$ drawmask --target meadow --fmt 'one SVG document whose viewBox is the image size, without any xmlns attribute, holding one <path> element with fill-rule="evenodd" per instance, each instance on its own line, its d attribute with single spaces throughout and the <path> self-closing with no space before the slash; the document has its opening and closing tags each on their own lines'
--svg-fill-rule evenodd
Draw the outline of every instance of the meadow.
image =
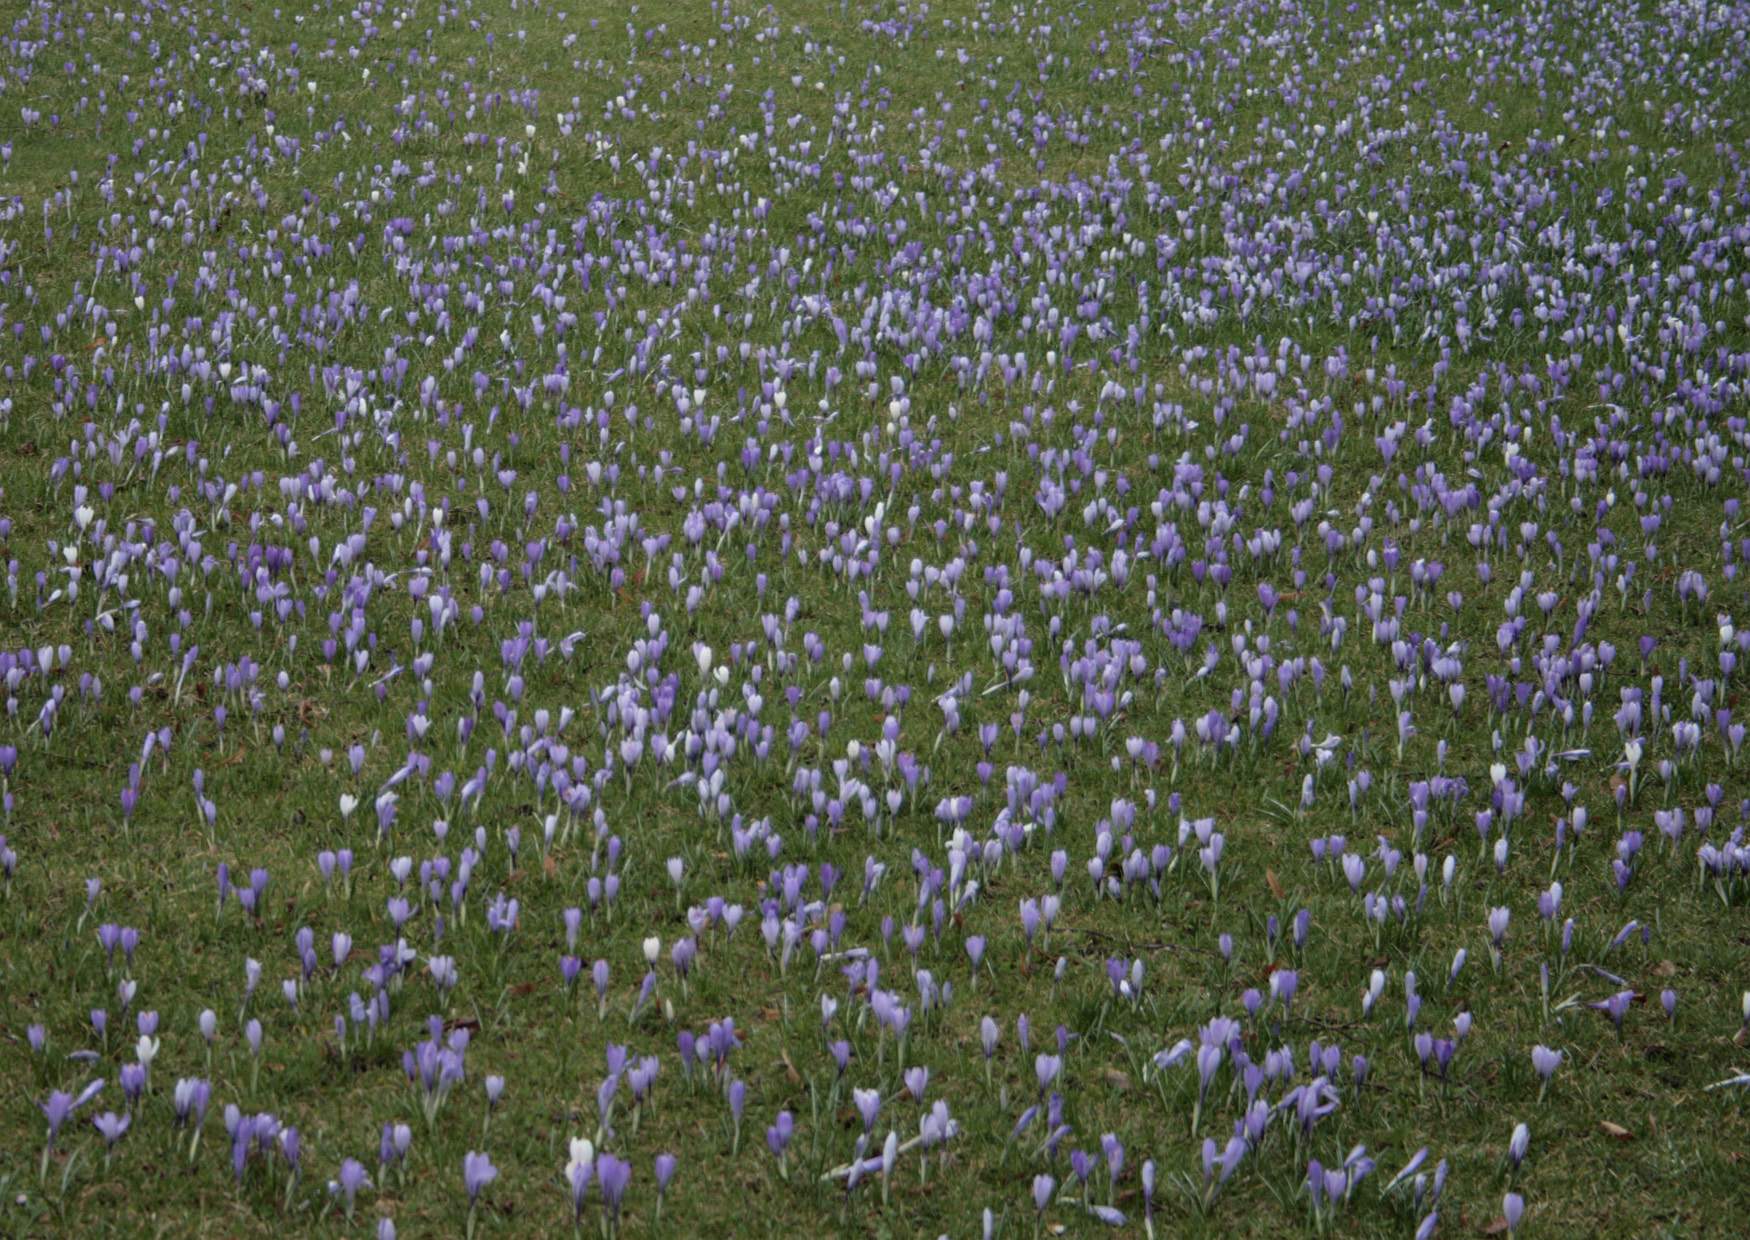
<svg viewBox="0 0 1750 1240">
<path fill-rule="evenodd" d="M 1750 556 L 1750 4 L 1742 0 L 1167 0 L 162 2 L 22 0 L 0 22 L 0 1080 L 0 1229 L 12 1235 L 1053 1235 L 1742 1235 L 1750 1128 L 1750 783 L 1742 775 L 1743 562 Z"/>
</svg>

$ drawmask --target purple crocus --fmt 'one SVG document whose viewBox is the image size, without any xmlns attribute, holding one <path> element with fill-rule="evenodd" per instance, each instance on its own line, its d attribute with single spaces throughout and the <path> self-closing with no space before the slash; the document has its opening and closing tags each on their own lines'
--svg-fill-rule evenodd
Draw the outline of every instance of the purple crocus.
<svg viewBox="0 0 1750 1240">
<path fill-rule="evenodd" d="M 738 1152 L 742 1118 L 745 1106 L 746 1087 L 744 1082 L 737 1078 L 730 1081 L 726 1090 L 726 1097 L 730 1112 L 732 1125 L 732 1139 L 731 1150 L 732 1156 Z"/>
<path fill-rule="evenodd" d="M 905 1089 L 914 1101 L 922 1103 L 930 1078 L 930 1072 L 927 1066 L 917 1065 L 905 1070 L 903 1080 Z"/>
<path fill-rule="evenodd" d="M 349 1157 L 343 1160 L 339 1168 L 336 1180 L 329 1184 L 330 1194 L 340 1196 L 345 1216 L 350 1223 L 352 1217 L 358 1192 L 370 1182 L 365 1167 L 358 1160 Z"/>
<path fill-rule="evenodd" d="M 1532 1064 L 1540 1082 L 1539 1102 L 1543 1100 L 1552 1078 L 1564 1059 L 1563 1053 L 1540 1044 L 1533 1047 L 1531 1054 Z"/>
<path fill-rule="evenodd" d="M 463 1165 L 464 1184 L 468 1199 L 467 1235 L 471 1237 L 474 1229 L 475 1215 L 480 1195 L 499 1175 L 487 1154 L 470 1150 L 464 1156 Z"/>
<path fill-rule="evenodd" d="M 1523 1218 L 1525 1207 L 1523 1198 L 1520 1193 L 1510 1191 L 1504 1195 L 1502 1208 L 1509 1235 L 1516 1234 Z"/>
<path fill-rule="evenodd" d="M 594 1170 L 594 1157 L 579 1158 L 575 1154 L 566 1166 L 566 1177 L 573 1214 L 574 1227 L 580 1224 Z M 579 1143 L 573 1142 L 574 1152 Z"/>
<path fill-rule="evenodd" d="M 781 1177 L 788 1179 L 787 1160 L 787 1152 L 794 1133 L 794 1118 L 791 1112 L 786 1110 L 779 1112 L 774 1123 L 767 1128 L 766 1140 L 769 1151 L 778 1159 Z"/>
<path fill-rule="evenodd" d="M 596 1161 L 596 1173 L 600 1186 L 610 1230 L 617 1230 L 624 1197 L 632 1174 L 631 1163 L 609 1154 L 598 1154 Z"/>
<path fill-rule="evenodd" d="M 668 1188 L 675 1175 L 678 1165 L 677 1157 L 671 1153 L 663 1152 L 656 1156 L 654 1162 L 654 1177 L 656 1186 L 657 1200 L 655 1215 L 658 1222 L 660 1221 L 663 1204 Z"/>
<path fill-rule="evenodd" d="M 1522 1122 L 1516 1124 L 1510 1136 L 1507 1154 L 1509 1164 L 1514 1170 L 1518 1169 L 1528 1152 L 1531 1138 L 1529 1127 Z"/>
<path fill-rule="evenodd" d="M 1605 1013 L 1611 1021 L 1620 1037 L 1624 1019 L 1636 996 L 1633 990 L 1622 990 L 1601 1001 L 1594 1002 L 1590 1006 Z"/>
<path fill-rule="evenodd" d="M 865 1133 L 870 1132 L 880 1111 L 882 1100 L 879 1090 L 858 1088 L 853 1090 L 853 1103 L 861 1119 Z"/>
<path fill-rule="evenodd" d="M 119 1115 L 113 1112 L 104 1112 L 95 1116 L 92 1122 L 104 1140 L 107 1160 L 109 1152 L 125 1135 L 131 1124 L 131 1116 L 125 1113 Z"/>
<path fill-rule="evenodd" d="M 1056 1179 L 1049 1174 L 1041 1173 L 1035 1176 L 1032 1183 L 1032 1196 L 1036 1211 L 1042 1216 L 1052 1200 L 1056 1189 Z"/>
<path fill-rule="evenodd" d="M 89 1083 L 76 1095 L 59 1090 L 53 1091 L 45 1101 L 39 1104 L 47 1123 L 47 1134 L 38 1177 L 46 1176 L 47 1166 L 60 1130 L 67 1120 L 80 1108 L 97 1096 L 104 1086 L 104 1080 L 100 1078 Z"/>
</svg>

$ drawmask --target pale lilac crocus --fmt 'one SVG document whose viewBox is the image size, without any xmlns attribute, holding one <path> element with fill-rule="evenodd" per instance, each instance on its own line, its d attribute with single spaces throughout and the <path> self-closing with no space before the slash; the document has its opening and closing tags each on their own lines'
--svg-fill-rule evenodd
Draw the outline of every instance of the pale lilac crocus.
<svg viewBox="0 0 1750 1240">
<path fill-rule="evenodd" d="M 346 1220 L 350 1223 L 354 1210 L 357 1194 L 361 1188 L 369 1184 L 369 1177 L 362 1163 L 350 1157 L 342 1160 L 336 1180 L 329 1184 L 330 1194 L 341 1197 Z"/>
<path fill-rule="evenodd" d="M 1605 1000 L 1594 1002 L 1590 1006 L 1605 1013 L 1620 1037 L 1624 1019 L 1636 994 L 1631 990 L 1624 990 L 1615 993 Z"/>
<path fill-rule="evenodd" d="M 93 1124 L 103 1138 L 105 1145 L 105 1164 L 107 1168 L 114 1147 L 127 1132 L 131 1124 L 131 1115 L 124 1113 L 119 1115 L 113 1112 L 104 1112 L 93 1117 Z"/>
<path fill-rule="evenodd" d="M 47 1123 L 47 1134 L 39 1172 L 39 1179 L 46 1176 L 47 1167 L 58 1135 L 62 1127 L 71 1116 L 100 1092 L 104 1085 L 104 1080 L 100 1078 L 89 1083 L 76 1095 L 60 1090 L 53 1091 L 45 1101 L 39 1104 Z"/>
<path fill-rule="evenodd" d="M 1562 1063 L 1564 1056 L 1559 1050 L 1555 1050 L 1540 1044 L 1532 1048 L 1531 1056 L 1534 1069 L 1540 1081 L 1539 1102 L 1543 1100 L 1553 1076 Z"/>
<path fill-rule="evenodd" d="M 1487 926 L 1490 939 L 1489 947 L 1492 964 L 1496 972 L 1500 972 L 1502 960 L 1502 951 L 1508 931 L 1511 914 L 1510 909 L 1504 906 L 1491 908 L 1488 915 Z"/>
<path fill-rule="evenodd" d="M 473 1234 L 479 1197 L 499 1174 L 487 1154 L 470 1150 L 464 1156 L 463 1165 L 464 1186 L 468 1197 L 468 1213 L 466 1229 L 469 1238 Z"/>
<path fill-rule="evenodd" d="M 1055 1178 L 1049 1174 L 1042 1173 L 1035 1175 L 1032 1185 L 1032 1195 L 1035 1208 L 1039 1215 L 1042 1216 L 1052 1200 L 1056 1187 Z"/>
<path fill-rule="evenodd" d="M 1503 1214 L 1509 1235 L 1516 1234 L 1524 1215 L 1525 1207 L 1523 1197 L 1518 1192 L 1507 1192 L 1503 1199 Z"/>
<path fill-rule="evenodd" d="M 1528 1153 L 1531 1136 L 1527 1125 L 1521 1122 L 1516 1124 L 1510 1137 L 1507 1153 L 1507 1159 L 1512 1170 L 1517 1171 Z"/>
</svg>

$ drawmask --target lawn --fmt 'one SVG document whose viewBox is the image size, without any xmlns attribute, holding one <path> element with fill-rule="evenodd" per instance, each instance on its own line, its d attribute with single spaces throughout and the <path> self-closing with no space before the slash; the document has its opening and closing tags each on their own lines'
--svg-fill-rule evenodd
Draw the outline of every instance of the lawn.
<svg viewBox="0 0 1750 1240">
<path fill-rule="evenodd" d="M 0 18 L 0 874 L 0 1226 L 7 1234 L 658 1235 L 1716 1235 L 1742 1231 L 1750 1051 L 1750 783 L 1741 774 L 1744 559 L 1750 556 L 1750 3 L 913 2 L 31 3 Z"/>
</svg>

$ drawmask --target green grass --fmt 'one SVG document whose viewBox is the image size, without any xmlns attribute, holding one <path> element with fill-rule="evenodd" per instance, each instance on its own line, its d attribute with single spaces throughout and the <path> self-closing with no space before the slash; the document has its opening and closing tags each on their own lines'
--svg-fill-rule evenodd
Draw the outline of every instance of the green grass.
<svg viewBox="0 0 1750 1240">
<path fill-rule="evenodd" d="M 1636 279 L 1697 263 L 1662 185 L 1682 172 L 1692 208 L 1722 218 L 1742 196 L 1746 95 L 1731 31 L 1662 35 L 1650 4 L 1548 15 L 1549 30 L 1484 64 L 1482 34 L 1525 28 L 1513 4 L 1447 21 L 1403 6 L 211 5 L 125 17 L 37 4 L 0 51 L 0 650 L 68 646 L 66 665 L 11 688 L 0 743 L 18 751 L 3 830 L 19 860 L 0 909 L 0 1221 L 13 1234 L 359 1232 L 391 1216 L 403 1236 L 464 1230 L 463 1153 L 486 1148 L 499 1169 L 473 1224 L 479 1236 L 568 1226 L 568 1140 L 595 1130 L 607 1046 L 663 1060 L 652 1100 L 602 1147 L 630 1158 L 629 1232 L 974 1235 L 988 1206 L 1006 1235 L 1032 1229 L 1043 1120 L 1010 1147 L 1037 1053 L 1066 1031 L 1064 1149 L 1124 1143 L 1116 1201 L 1140 1232 L 1139 1167 L 1155 1159 L 1166 1235 L 1313 1230 L 1301 1180 L 1308 1158 L 1334 1164 L 1361 1142 L 1381 1167 L 1332 1226 L 1362 1234 L 1410 1234 L 1418 1217 L 1378 1189 L 1417 1147 L 1451 1161 L 1442 1235 L 1491 1225 L 1508 1186 L 1523 1191 L 1534 1234 L 1732 1232 L 1748 1126 L 1735 1092 L 1706 1086 L 1744 1070 L 1739 997 L 1750 921 L 1696 882 L 1693 836 L 1669 850 L 1653 824 L 1723 788 L 1713 839 L 1734 827 L 1745 785 L 1713 726 L 1669 783 L 1644 775 L 1618 820 L 1618 690 L 1662 677 L 1674 721 L 1743 587 L 1720 569 L 1726 499 L 1743 492 L 1741 375 L 1711 426 L 1731 444 L 1724 476 L 1636 474 L 1679 379 L 1721 378 L 1712 349 L 1743 350 L 1742 254 L 1722 246 L 1721 266 L 1681 276 L 1711 291 L 1708 351 L 1692 357 L 1641 319 L 1633 350 L 1545 323 L 1578 242 L 1633 241 L 1635 268 L 1592 290 L 1621 307 Z M 1055 827 L 981 877 L 978 897 L 917 963 L 953 983 L 946 1009 L 915 1016 L 904 1062 L 948 1102 L 963 1132 L 933 1155 L 901 1159 L 888 1199 L 820 1184 L 859 1129 L 852 1087 L 887 1097 L 877 1134 L 916 1132 L 898 1055 L 805 938 L 781 969 L 759 936 L 779 862 L 733 855 L 728 827 L 650 761 L 608 773 L 590 808 L 625 842 L 613 916 L 586 917 L 580 997 L 560 987 L 561 915 L 602 871 L 587 815 L 543 856 L 552 788 L 511 769 L 537 711 L 576 712 L 556 742 L 611 769 L 621 730 L 607 693 L 658 612 L 670 640 L 676 735 L 758 691 L 771 761 L 741 753 L 724 767 L 736 813 L 783 836 L 782 860 L 842 871 L 845 945 L 871 946 L 887 987 L 918 1008 L 906 950 L 878 928 L 913 914 L 913 849 L 947 864 L 934 805 L 955 794 L 982 841 L 999 813 L 1006 767 L 1065 774 Z M 1193 1132 L 1195 1069 L 1141 1067 L 1294 966 L 1300 996 L 1248 1027 L 1248 1051 L 1314 1040 L 1368 1056 L 1371 1079 L 1299 1145 L 1278 1124 L 1209 1210 L 1172 1188 L 1243 1103 L 1226 1071 Z M 1533 657 L 1544 631 L 1567 642 L 1605 529 L 1638 568 L 1599 580 L 1587 642 L 1614 645 L 1589 727 L 1489 708 L 1486 674 L 1541 685 Z M 811 840 L 797 770 L 833 767 L 892 717 L 929 781 L 876 834 L 855 810 Z M 1389 682 L 1405 673 L 1374 640 L 1355 591 L 1409 591 L 1409 564 L 1439 560 L 1438 587 L 1414 592 L 1403 639 L 1466 646 L 1461 711 L 1430 680 L 1407 686 L 1419 734 L 1400 747 Z M 103 1075 L 119 1110 L 118 1072 L 134 1055 L 133 1011 L 159 1012 L 161 1048 L 131 1130 L 107 1164 L 87 1111 L 65 1130 L 41 1177 L 38 1101 Z M 1267 679 L 1282 720 L 1227 755 L 1168 742 L 1174 722 L 1228 709 L 1247 681 L 1234 640 L 1324 664 L 1324 685 Z M 1197 509 L 1150 509 L 1182 458 L 1244 511 L 1235 529 L 1281 531 L 1272 561 L 1230 548 L 1228 621 L 1191 570 L 1206 553 Z M 1425 909 L 1375 936 L 1339 872 L 1312 861 L 1312 837 L 1345 832 L 1358 852 L 1378 835 L 1405 854 L 1390 882 L 1369 856 L 1367 887 L 1413 899 L 1412 853 L 1430 858 Z M 1136 843 L 1180 849 L 1159 898 L 1094 899 L 1084 865 L 1115 798 L 1134 802 Z M 407 941 L 422 954 L 369 1046 L 333 1032 L 365 967 L 395 937 L 393 858 L 413 859 Z M 1527 730 L 1592 757 L 1529 781 L 1503 873 L 1479 849 L 1473 815 Z M 1088 713 L 1069 666 L 1115 633 L 1142 641 L 1131 697 L 1089 739 L 1041 747 L 1039 731 Z M 429 1132 L 400 1058 L 435 1015 L 472 1031 L 466 1082 Z M 723 1101 L 688 1086 L 675 1034 L 732 1016 L 744 1038 L 730 1065 L 749 1090 L 733 1157 Z M 1227 290 L 1267 271 L 1235 239 L 1345 256 L 1354 278 L 1302 305 Z M 812 455 L 884 498 L 895 535 L 871 577 L 818 563 L 851 547 L 872 508 L 788 480 Z M 303 1173 L 253 1160 L 239 1184 L 221 1122 L 224 1105 L 274 1114 L 303 1134 Z M 967 333 L 930 347 L 905 316 L 925 300 L 947 313 L 989 274 L 1001 304 L 986 345 Z M 1422 1027 L 1447 1036 L 1461 1011 L 1474 1021 L 1445 1083 L 1422 1078 L 1403 1023 L 1403 974 L 1422 979 Z M 416 899 L 417 865 L 485 833 L 462 919 Z M 1500 441 L 1468 441 L 1452 402 L 1514 421 L 1548 490 L 1508 495 Z M 1623 474 L 1576 488 L 1552 421 L 1588 436 L 1619 405 Z M 1004 685 L 983 625 L 1005 567 L 1038 675 Z M 683 988 L 667 960 L 684 907 L 721 894 L 748 914 L 735 935 L 705 935 Z M 1127 580 L 1051 598 L 1027 564 L 1124 549 Z M 1495 647 L 1522 571 L 1559 601 L 1530 624 L 1517 671 Z M 1171 794 L 1227 841 L 1218 899 L 1180 844 Z M 1059 926 L 1029 952 L 1016 906 L 1069 858 Z M 853 325 L 889 296 L 889 327 L 860 376 L 814 296 Z M 214 1100 L 197 1160 L 170 1112 L 180 1077 L 212 1079 Z M 1039 388 L 962 382 L 954 356 L 1025 354 Z M 1412 833 L 1408 788 L 1443 769 L 1471 796 Z M 1059 328 L 1087 300 L 1117 333 L 1048 370 Z M 264 908 L 215 911 L 214 867 L 271 874 Z M 256 596 L 251 547 L 286 549 L 279 581 L 303 608 L 282 620 Z M 1535 895 L 1558 877 L 1578 928 L 1564 958 L 1536 920 Z M 1227 353 L 1294 361 L 1272 395 L 1226 384 Z M 523 624 L 570 652 L 528 657 L 512 702 L 501 647 Z M 584 531 L 637 515 L 615 579 L 591 560 Z M 413 749 L 431 766 L 400 784 L 398 818 L 380 845 L 372 799 Z M 1447 516 L 1417 496 L 1436 470 L 1451 486 L 1475 469 L 1480 506 Z M 101 586 L 97 566 L 124 540 L 183 561 L 174 582 L 142 558 Z M 377 1180 L 349 1221 L 325 1190 L 344 1157 Z M 708 526 L 711 503 L 778 496 L 769 525 Z M 427 567 L 460 609 L 440 636 L 408 580 Z M 786 688 L 834 721 L 792 756 Z M 1265 949 L 1265 919 L 1312 910 L 1304 951 Z M 699 676 L 691 646 L 749 651 L 720 689 Z M 1569 996 L 1642 995 L 1620 1034 Z M 634 1020 L 644 939 L 663 944 L 658 995 Z M 405 1168 L 378 1176 L 384 1123 L 414 1126 Z M 798 1120 L 786 1179 L 762 1135 L 781 1108 Z M 1620 826 L 1648 841 L 1619 895 L 1610 870 Z M 959 583 L 908 592 L 912 562 L 962 561 Z M 1555 855 L 1564 780 L 1593 825 Z M 822 994 L 855 1059 L 841 1082 L 821 1036 Z M 316 460 L 343 496 L 326 503 L 283 488 Z M 103 953 L 102 923 L 139 927 L 132 968 Z M 461 787 L 496 751 L 477 807 L 438 797 L 436 776 Z M 1141 1000 L 1115 1000 L 1107 959 L 1146 967 Z M 354 848 L 350 891 L 325 886 L 321 849 Z M 1530 1048 L 1558 1046 L 1568 1059 L 1541 1102 Z M 1190 651 L 1162 633 L 1176 607 L 1207 621 Z M 1514 911 L 1500 970 L 1487 951 L 1488 909 Z M 1479 268 L 1507 263 L 1487 340 Z M 657 1227 L 651 1159 L 681 1159 Z M 486 905 L 501 890 L 521 920 L 501 948 Z M 1183 564 L 1135 559 L 1175 521 Z M 1688 52 L 1691 61 L 1646 78 L 1628 52 Z M 1466 538 L 1498 503 L 1504 538 L 1484 555 Z M 118 799 L 151 731 L 139 802 L 125 821 Z M 1335 733 L 1341 758 L 1321 772 L 1296 743 Z M 680 412 L 675 390 L 704 392 L 713 438 Z M 322 962 L 290 1008 L 307 926 Z M 971 673 L 957 731 L 933 700 Z M 1504 1155 L 1516 1121 L 1533 1151 L 1509 1184 Z M 423 956 L 448 954 L 461 984 L 446 999 Z M 763 395 L 781 357 L 798 365 L 782 405 Z M 976 487 L 1001 501 L 939 534 Z M 1046 1213 L 1072 1233 L 1099 1226 L 1069 1201 Z M 1713 593 L 1680 606 L 1676 581 L 1697 567 Z M 1130 62 L 1122 33 L 1140 23 L 1162 41 Z M 1070 493 L 1054 516 L 1034 502 L 1043 475 Z M 1651 731 L 1646 767 L 1673 756 L 1669 722 Z M 1396 421 L 1410 433 L 1388 465 L 1374 445 Z M 978 1025 L 1002 1026 L 988 1085 Z M 1306 165 L 1295 190 L 1237 196 Z M 1374 968 L 1390 975 L 1378 1010 L 1360 1006 Z M 1125 742 L 1161 746 L 1154 770 L 1129 762 Z M 586 966 L 612 969 L 604 1020 Z M 488 1130 L 481 1081 L 508 1082 Z M 1638 518 L 1668 504 L 1652 555 Z M 427 506 L 448 504 L 447 566 Z M 333 550 L 367 528 L 365 551 L 344 567 Z M 649 273 L 680 252 L 691 264 L 674 283 Z M 265 1040 L 258 1068 L 241 1031 L 253 1016 Z M 1367 770 L 1373 789 L 1351 809 L 1346 781 Z M 336 324 L 303 321 L 307 309 L 352 306 Z M 46 699 L 65 694 L 51 734 L 36 724 Z M 354 955 L 329 965 L 330 936 L 349 933 Z M 962 943 L 988 939 L 976 985 Z M 1641 312 L 1675 304 L 1680 288 L 1642 295 Z M 1630 373 L 1621 391 L 1599 392 L 1601 368 Z M 859 901 L 866 857 L 889 867 Z M 244 960 L 264 975 L 243 1013 Z M 1606 955 L 1631 919 L 1653 930 Z M 1675 1024 L 1658 1012 L 1661 989 L 1681 996 Z M 1346 350 L 1348 373 L 1327 377 L 1325 359 Z M 26 1030 L 41 1024 L 48 1049 L 35 1055 Z"/>
</svg>

